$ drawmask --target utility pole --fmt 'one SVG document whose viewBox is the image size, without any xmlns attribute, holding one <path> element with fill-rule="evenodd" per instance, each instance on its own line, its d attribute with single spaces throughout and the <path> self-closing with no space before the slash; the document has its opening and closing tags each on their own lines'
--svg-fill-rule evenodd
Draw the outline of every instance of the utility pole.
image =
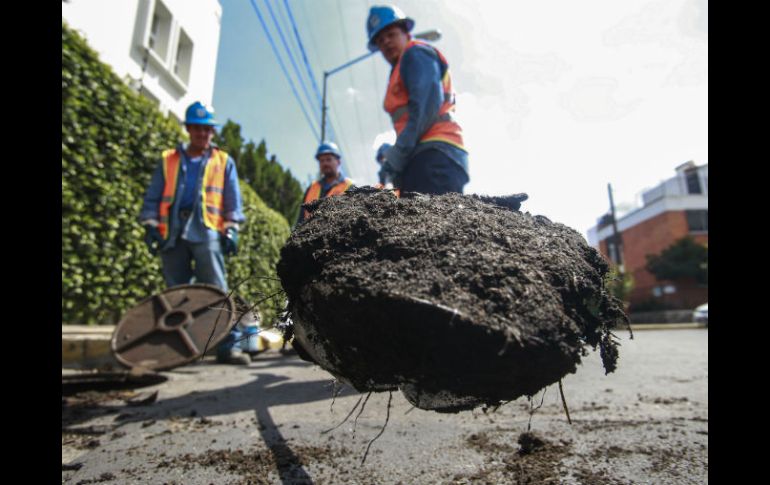
<svg viewBox="0 0 770 485">
<path fill-rule="evenodd" d="M 611 184 L 608 183 L 608 190 L 611 214 L 613 231 L 612 240 L 615 254 L 611 256 L 618 268 L 620 275 L 622 276 L 624 272 L 624 268 L 622 256 L 622 240 L 621 235 L 618 231 L 616 219 L 616 215 Z"/>
</svg>

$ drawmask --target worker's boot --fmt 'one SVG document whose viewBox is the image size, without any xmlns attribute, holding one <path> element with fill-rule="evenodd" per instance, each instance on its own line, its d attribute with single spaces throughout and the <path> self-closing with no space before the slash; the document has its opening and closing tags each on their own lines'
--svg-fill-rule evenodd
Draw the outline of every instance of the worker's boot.
<svg viewBox="0 0 770 485">
<path fill-rule="evenodd" d="M 249 355 L 241 350 L 236 348 L 235 348 L 228 351 L 217 353 L 217 362 L 220 363 L 235 365 L 247 365 L 252 361 Z"/>
<path fill-rule="evenodd" d="M 222 363 L 236 365 L 248 365 L 251 361 L 249 355 L 243 352 L 241 346 L 241 340 L 243 339 L 243 335 L 237 325 L 232 328 L 227 336 L 217 349 L 217 362 Z"/>
</svg>

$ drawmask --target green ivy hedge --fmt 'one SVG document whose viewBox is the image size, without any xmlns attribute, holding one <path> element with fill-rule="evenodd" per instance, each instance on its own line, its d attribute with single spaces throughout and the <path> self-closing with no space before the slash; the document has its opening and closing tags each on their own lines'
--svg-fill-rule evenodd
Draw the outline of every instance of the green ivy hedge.
<svg viewBox="0 0 770 485">
<path fill-rule="evenodd" d="M 62 21 L 62 323 L 115 323 L 128 308 L 164 287 L 158 257 L 150 256 L 143 242 L 144 231 L 137 218 L 152 171 L 159 162 L 161 151 L 176 144 L 184 136 L 181 127 L 175 121 L 162 115 L 153 103 L 134 92 L 107 66 L 79 35 Z M 289 233 L 288 223 L 280 215 L 269 209 L 251 189 L 241 184 L 248 220 L 243 229 L 240 255 L 228 262 L 231 285 L 250 272 L 243 264 L 255 269 L 255 276 L 274 277 L 278 252 Z M 257 280 L 246 282 L 240 292 L 248 301 L 255 301 L 261 293 L 277 289 L 272 280 Z"/>
<path fill-rule="evenodd" d="M 238 254 L 227 258 L 226 265 L 229 286 L 249 302 L 254 303 L 264 300 L 259 306 L 263 319 L 263 326 L 271 326 L 277 314 L 277 307 L 284 305 L 284 297 L 275 270 L 275 266 L 280 257 L 280 250 L 291 233 L 289 225 L 284 217 L 276 211 L 268 207 L 250 186 L 241 179 L 240 187 L 246 221 L 241 227 L 239 234 Z"/>
</svg>

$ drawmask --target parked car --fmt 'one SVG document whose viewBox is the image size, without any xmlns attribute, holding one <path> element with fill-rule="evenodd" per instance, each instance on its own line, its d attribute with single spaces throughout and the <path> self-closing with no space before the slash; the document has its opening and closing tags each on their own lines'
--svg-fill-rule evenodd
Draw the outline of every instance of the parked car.
<svg viewBox="0 0 770 485">
<path fill-rule="evenodd" d="M 693 312 L 693 320 L 698 323 L 704 323 L 708 324 L 708 303 L 704 303 L 696 308 Z"/>
</svg>

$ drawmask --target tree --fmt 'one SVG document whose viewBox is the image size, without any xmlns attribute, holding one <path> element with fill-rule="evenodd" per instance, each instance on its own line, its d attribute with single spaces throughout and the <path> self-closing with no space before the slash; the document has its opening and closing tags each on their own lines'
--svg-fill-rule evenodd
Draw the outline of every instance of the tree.
<svg viewBox="0 0 770 485">
<path fill-rule="evenodd" d="M 241 128 L 239 124 L 228 120 L 215 135 L 213 139 L 214 143 L 224 150 L 226 152 L 237 162 L 239 162 L 244 140 L 241 135 Z"/>
<path fill-rule="evenodd" d="M 283 215 L 287 221 L 294 221 L 297 216 L 302 199 L 303 193 L 301 186 L 288 169 L 283 168 L 275 155 L 268 156 L 266 143 L 263 139 L 257 146 L 251 139 L 247 142 L 242 138 L 240 125 L 228 119 L 220 131 L 214 136 L 214 142 L 234 158 L 237 164 L 239 177 L 247 183 L 261 198 L 268 206 Z"/>
<path fill-rule="evenodd" d="M 655 276 L 657 280 L 678 280 L 691 278 L 704 285 L 708 285 L 708 247 L 697 243 L 692 237 L 687 236 L 679 240 L 657 255 L 647 255 L 647 270 Z"/>
<path fill-rule="evenodd" d="M 611 265 L 610 269 L 605 278 L 605 285 L 615 297 L 624 302 L 628 302 L 629 297 L 635 286 L 633 276 L 629 273 L 620 273 L 615 265 Z"/>
</svg>

